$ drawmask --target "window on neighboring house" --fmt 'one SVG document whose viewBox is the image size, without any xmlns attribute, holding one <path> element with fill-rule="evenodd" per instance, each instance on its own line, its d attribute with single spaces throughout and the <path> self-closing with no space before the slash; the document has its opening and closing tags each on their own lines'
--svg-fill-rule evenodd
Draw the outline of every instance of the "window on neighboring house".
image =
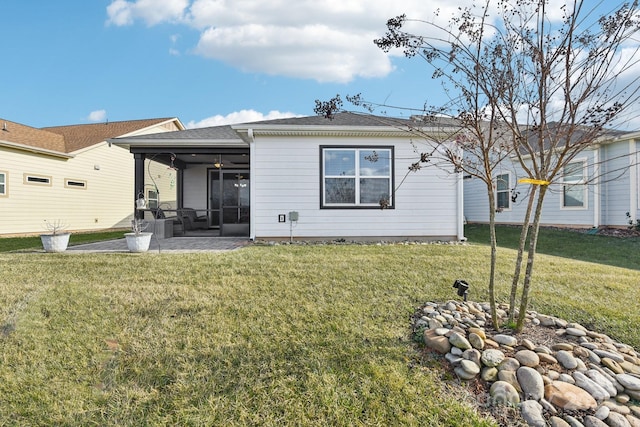
<svg viewBox="0 0 640 427">
<path fill-rule="evenodd" d="M 585 199 L 586 189 L 584 173 L 585 169 L 585 162 L 581 160 L 572 162 L 564 166 L 563 173 L 563 207 L 568 208 L 581 208 L 586 206 Z"/>
<path fill-rule="evenodd" d="M 83 180 L 79 180 L 65 179 L 65 187 L 68 188 L 86 189 L 87 185 L 86 181 Z"/>
<path fill-rule="evenodd" d="M 496 208 L 499 210 L 506 210 L 510 209 L 510 204 L 511 200 L 510 193 L 510 177 L 508 173 L 496 176 Z"/>
<path fill-rule="evenodd" d="M 28 184 L 40 185 L 51 186 L 51 177 L 47 176 L 34 175 L 28 174 L 24 174 L 24 182 Z"/>
<path fill-rule="evenodd" d="M 7 180 L 7 176 L 8 176 L 7 172 L 1 171 L 0 172 L 0 197 L 4 197 L 8 195 Z"/>
<path fill-rule="evenodd" d="M 341 208 L 348 207 L 368 208 L 393 207 L 393 147 L 321 147 L 321 208 Z"/>
<path fill-rule="evenodd" d="M 158 208 L 159 203 L 158 196 L 158 192 L 155 190 L 149 189 L 148 188 L 146 197 L 147 201 L 147 208 L 151 209 L 155 209 Z"/>
</svg>

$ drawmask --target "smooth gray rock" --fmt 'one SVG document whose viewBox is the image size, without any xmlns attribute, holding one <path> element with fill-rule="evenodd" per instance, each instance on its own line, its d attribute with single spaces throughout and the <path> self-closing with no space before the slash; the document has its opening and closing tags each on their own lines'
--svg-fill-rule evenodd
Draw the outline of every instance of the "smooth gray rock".
<svg viewBox="0 0 640 427">
<path fill-rule="evenodd" d="M 625 389 L 633 391 L 640 391 L 640 378 L 634 376 L 629 374 L 624 373 L 622 374 L 617 374 L 615 378 Z"/>
<path fill-rule="evenodd" d="M 566 369 L 575 369 L 578 365 L 577 361 L 573 354 L 568 351 L 564 350 L 559 350 L 555 355 L 556 358 L 561 365 Z"/>
<path fill-rule="evenodd" d="M 510 335 L 502 334 L 498 334 L 493 337 L 493 340 L 500 344 L 506 345 L 512 347 L 516 346 L 517 344 L 517 338 L 514 337 Z"/>
<path fill-rule="evenodd" d="M 504 381 L 496 381 L 490 388 L 491 405 L 507 405 L 514 406 L 520 402 L 520 397 L 516 389 L 510 384 Z"/>
<path fill-rule="evenodd" d="M 607 391 L 611 397 L 616 396 L 618 392 L 616 388 L 612 382 L 604 375 L 600 371 L 593 369 L 585 371 L 585 375 Z"/>
<path fill-rule="evenodd" d="M 472 348 L 472 347 L 468 340 L 460 334 L 455 332 L 449 336 L 449 341 L 451 345 L 461 349 L 464 350 Z"/>
<path fill-rule="evenodd" d="M 543 416 L 542 410 L 543 410 L 542 406 L 535 400 L 526 400 L 520 404 L 520 409 L 522 417 L 526 421 L 529 426 L 534 427 L 546 427 L 546 422 Z"/>
<path fill-rule="evenodd" d="M 544 382 L 542 376 L 534 368 L 524 366 L 519 368 L 516 372 L 517 379 L 526 400 L 533 400 L 537 401 L 544 397 Z"/>
<path fill-rule="evenodd" d="M 493 367 L 497 366 L 504 360 L 505 356 L 503 352 L 499 350 L 495 349 L 488 349 L 483 351 L 481 356 L 481 360 L 484 365 L 489 367 Z"/>
<path fill-rule="evenodd" d="M 603 421 L 594 416 L 592 416 L 588 415 L 584 417 L 584 426 L 587 427 L 608 427 L 607 424 Z"/>
<path fill-rule="evenodd" d="M 609 393 L 602 387 L 589 378 L 585 375 L 579 372 L 574 372 L 573 376 L 576 382 L 576 386 L 580 387 L 589 393 L 595 400 L 600 402 L 610 398 Z"/>
<path fill-rule="evenodd" d="M 613 412 L 610 412 L 609 416 L 605 421 L 606 425 L 610 427 L 631 427 L 631 425 L 624 415 L 611 411 Z"/>
<path fill-rule="evenodd" d="M 551 427 L 571 427 L 569 423 L 568 423 L 562 419 L 556 416 L 552 416 L 549 421 Z"/>
<path fill-rule="evenodd" d="M 530 350 L 520 350 L 514 355 L 515 359 L 517 359 L 521 366 L 534 367 L 538 366 L 540 362 L 539 356 L 534 352 Z"/>
</svg>

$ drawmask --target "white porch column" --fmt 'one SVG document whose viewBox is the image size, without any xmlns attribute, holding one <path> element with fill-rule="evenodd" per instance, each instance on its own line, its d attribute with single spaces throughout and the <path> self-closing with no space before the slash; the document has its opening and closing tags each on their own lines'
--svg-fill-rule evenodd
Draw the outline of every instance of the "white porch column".
<svg viewBox="0 0 640 427">
<path fill-rule="evenodd" d="M 256 236 L 255 229 L 255 206 L 256 194 L 255 187 L 256 175 L 253 170 L 253 166 L 255 163 L 255 140 L 252 128 L 248 129 L 249 145 L 250 150 L 249 155 L 250 187 L 250 231 L 249 236 L 250 240 L 254 241 Z"/>
</svg>

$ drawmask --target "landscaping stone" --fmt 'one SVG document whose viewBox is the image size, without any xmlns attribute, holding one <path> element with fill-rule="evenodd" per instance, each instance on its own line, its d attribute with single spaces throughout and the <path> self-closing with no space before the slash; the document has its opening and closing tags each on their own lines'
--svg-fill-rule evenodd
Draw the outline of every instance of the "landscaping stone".
<svg viewBox="0 0 640 427">
<path fill-rule="evenodd" d="M 606 399 L 610 398 L 609 393 L 595 382 L 580 372 L 575 371 L 577 372 L 573 372 L 573 376 L 576 382 L 575 385 L 587 391 L 597 401 L 602 401 Z"/>
<path fill-rule="evenodd" d="M 492 405 L 510 405 L 512 406 L 520 402 L 520 397 L 518 391 L 510 384 L 506 382 L 502 381 L 497 381 L 491 385 L 489 394 L 490 392 L 491 401 Z"/>
<path fill-rule="evenodd" d="M 534 352 L 530 350 L 519 350 L 515 355 L 515 359 L 517 359 L 521 366 L 534 367 L 538 366 L 540 362 L 539 356 Z"/>
<path fill-rule="evenodd" d="M 542 377 L 536 370 L 530 367 L 524 366 L 516 370 L 516 376 L 526 400 L 533 400 L 537 401 L 544 397 L 544 385 Z"/>
<path fill-rule="evenodd" d="M 556 416 L 552 416 L 549 420 L 549 423 L 551 427 L 571 427 L 569 423 L 568 423 L 562 419 Z"/>
<path fill-rule="evenodd" d="M 426 346 L 442 354 L 446 353 L 450 350 L 451 346 L 449 339 L 443 336 L 437 335 L 434 329 L 428 329 L 424 331 L 424 341 Z"/>
<path fill-rule="evenodd" d="M 497 365 L 498 370 L 504 370 L 515 371 L 520 367 L 520 363 L 517 359 L 510 357 L 505 357 L 503 361 L 499 363 L 498 367 Z"/>
<path fill-rule="evenodd" d="M 573 354 L 567 350 L 559 350 L 555 355 L 555 357 L 562 366 L 566 369 L 575 369 L 578 365 L 577 361 Z"/>
<path fill-rule="evenodd" d="M 482 363 L 486 366 L 493 367 L 497 366 L 504 360 L 505 356 L 503 352 L 499 350 L 495 349 L 487 349 L 482 352 L 481 359 Z"/>
<path fill-rule="evenodd" d="M 468 337 L 468 340 L 472 347 L 476 349 L 480 350 L 484 349 L 485 343 L 483 339 L 478 334 L 474 333 L 470 333 Z"/>
<path fill-rule="evenodd" d="M 520 404 L 521 415 L 528 425 L 532 427 L 546 427 L 547 424 L 542 412 L 543 408 L 536 400 L 526 400 Z"/>
<path fill-rule="evenodd" d="M 498 335 L 493 336 L 493 340 L 498 343 L 501 344 L 508 346 L 513 347 L 517 345 L 517 338 L 514 337 L 510 335 L 500 334 L 496 334 Z"/>
<path fill-rule="evenodd" d="M 624 373 L 616 375 L 616 380 L 623 386 L 627 389 L 633 391 L 640 391 L 640 378 L 633 376 L 629 374 Z"/>
<path fill-rule="evenodd" d="M 584 419 L 584 426 L 587 427 L 608 427 L 608 425 L 603 421 L 594 416 L 587 415 Z"/>
<path fill-rule="evenodd" d="M 629 403 L 640 400 L 640 357 L 632 347 L 614 340 L 604 334 L 589 330 L 581 325 L 533 312 L 527 312 L 524 334 L 497 333 L 484 329 L 484 325 L 490 323 L 489 304 L 483 303 L 449 301 L 445 304 L 429 303 L 415 317 L 414 330 L 429 328 L 424 331 L 424 346 L 441 354 L 453 366 L 454 374 L 464 381 L 476 380 L 472 387 L 483 386 L 489 388 L 490 405 L 506 404 L 512 406 L 522 402 L 519 406 L 521 415 L 529 426 L 551 425 L 556 427 L 579 426 L 640 427 L 640 407 Z M 526 336 L 527 326 L 550 329 L 545 339 L 552 342 L 545 346 Z M 506 321 L 507 312 L 502 307 L 498 312 L 502 322 Z"/>
<path fill-rule="evenodd" d="M 469 349 L 472 348 L 472 347 L 468 340 L 460 334 L 453 332 L 449 337 L 449 342 L 454 346 L 463 350 Z"/>
<path fill-rule="evenodd" d="M 630 423 L 629 422 L 624 415 L 614 412 L 610 412 L 609 416 L 605 421 L 606 425 L 610 427 L 631 427 Z"/>
</svg>

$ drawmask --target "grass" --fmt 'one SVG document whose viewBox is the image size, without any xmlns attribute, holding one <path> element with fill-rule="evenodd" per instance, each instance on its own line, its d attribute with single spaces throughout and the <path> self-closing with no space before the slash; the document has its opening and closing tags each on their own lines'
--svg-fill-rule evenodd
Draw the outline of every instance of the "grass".
<svg viewBox="0 0 640 427">
<path fill-rule="evenodd" d="M 0 252 L 5 252 L 25 250 L 30 250 L 42 248 L 42 244 L 39 236 L 33 236 L 29 237 L 10 237 L 0 238 Z M 112 231 L 89 233 L 72 233 L 69 242 L 69 246 L 119 238 L 122 238 L 124 231 L 120 230 L 118 231 Z"/>
<path fill-rule="evenodd" d="M 0 294 L 0 425 L 98 425 L 102 426 L 165 425 L 297 425 L 381 425 L 488 426 L 493 424 L 476 413 L 467 396 L 444 372 L 420 360 L 409 335 L 410 315 L 423 301 L 453 299 L 452 280 L 463 277 L 471 283 L 473 300 L 486 300 L 487 247 L 482 245 L 304 246 L 255 246 L 220 254 L 0 254 L 3 271 Z M 640 297 L 637 287 L 640 271 L 540 255 L 533 297 L 533 308 L 594 327 L 638 348 L 640 313 L 630 304 Z M 503 248 L 499 268 L 499 297 L 505 300 L 514 251 Z"/>
<path fill-rule="evenodd" d="M 542 254 L 553 255 L 578 260 L 591 262 L 632 269 L 640 269 L 640 238 L 636 237 L 626 238 L 620 238 L 598 235 L 593 235 L 574 231 L 545 228 L 541 228 L 538 241 L 537 252 Z M 520 236 L 521 226 L 498 226 L 496 230 L 498 245 L 505 248 L 517 249 Z M 470 242 L 490 244 L 488 225 L 470 224 L 465 227 L 465 235 Z"/>
</svg>

